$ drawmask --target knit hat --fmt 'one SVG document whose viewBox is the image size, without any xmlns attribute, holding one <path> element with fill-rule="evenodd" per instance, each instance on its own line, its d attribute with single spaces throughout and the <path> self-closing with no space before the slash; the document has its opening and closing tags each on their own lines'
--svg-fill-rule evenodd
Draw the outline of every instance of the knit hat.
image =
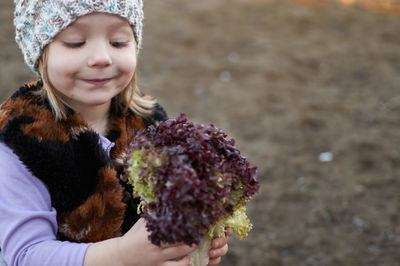
<svg viewBox="0 0 400 266">
<path fill-rule="evenodd" d="M 42 53 L 45 46 L 50 43 L 56 35 L 80 17 L 95 12 L 99 12 L 118 15 L 127 19 L 134 28 L 134 32 L 139 49 L 141 45 L 142 33 L 143 5 L 142 0 L 14 0 L 15 5 L 14 22 L 16 29 L 16 41 L 21 49 L 26 63 L 35 72 L 37 72 L 38 60 Z"/>
</svg>

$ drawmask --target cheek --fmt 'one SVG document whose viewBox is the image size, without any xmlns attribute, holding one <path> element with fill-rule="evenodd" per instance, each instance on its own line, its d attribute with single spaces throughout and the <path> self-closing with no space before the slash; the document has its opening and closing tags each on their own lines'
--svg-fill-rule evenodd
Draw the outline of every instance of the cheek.
<svg viewBox="0 0 400 266">
<path fill-rule="evenodd" d="M 73 53 L 67 53 L 64 51 L 60 51 L 60 49 L 49 47 L 47 67 L 48 76 L 50 80 L 53 84 L 60 80 L 64 80 L 72 75 L 75 71 L 77 67 L 73 62 L 77 62 L 77 59 Z"/>
<path fill-rule="evenodd" d="M 120 57 L 121 59 L 118 65 L 119 65 L 120 71 L 124 73 L 124 75 L 132 77 L 136 69 L 137 61 L 136 55 L 134 54 L 125 54 L 125 55 Z"/>
<path fill-rule="evenodd" d="M 52 57 L 49 57 L 47 68 L 48 78 L 53 85 L 56 85 L 57 81 L 59 81 L 63 76 L 61 71 L 60 73 L 61 68 L 59 67 L 58 66 L 58 62 L 56 62 L 56 60 L 49 59 Z"/>
</svg>

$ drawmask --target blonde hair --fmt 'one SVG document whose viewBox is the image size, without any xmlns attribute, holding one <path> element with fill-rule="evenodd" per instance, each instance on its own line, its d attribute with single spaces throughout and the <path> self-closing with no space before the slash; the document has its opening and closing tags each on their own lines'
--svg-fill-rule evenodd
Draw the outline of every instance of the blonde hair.
<svg viewBox="0 0 400 266">
<path fill-rule="evenodd" d="M 120 113 L 121 112 L 125 114 L 129 110 L 140 116 L 147 117 L 151 115 L 153 107 L 157 104 L 156 100 L 150 96 L 142 94 L 137 85 L 136 80 L 136 70 L 131 80 L 125 89 L 121 93 L 114 97 L 111 103 L 111 110 L 115 110 Z M 43 85 L 41 89 L 37 93 L 48 100 L 57 121 L 58 120 L 62 120 L 67 118 L 68 110 L 67 112 L 68 105 L 58 94 L 56 90 L 49 80 L 47 69 L 48 55 L 48 45 L 44 50 L 38 61 L 38 69 Z"/>
</svg>

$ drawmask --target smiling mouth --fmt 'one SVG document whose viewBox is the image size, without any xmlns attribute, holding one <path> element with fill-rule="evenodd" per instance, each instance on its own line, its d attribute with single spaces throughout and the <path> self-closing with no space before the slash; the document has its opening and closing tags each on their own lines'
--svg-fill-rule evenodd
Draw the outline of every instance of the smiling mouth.
<svg viewBox="0 0 400 266">
<path fill-rule="evenodd" d="M 85 82 L 90 84 L 99 86 L 107 84 L 107 83 L 113 79 L 114 78 L 106 78 L 104 79 L 81 79 Z"/>
</svg>

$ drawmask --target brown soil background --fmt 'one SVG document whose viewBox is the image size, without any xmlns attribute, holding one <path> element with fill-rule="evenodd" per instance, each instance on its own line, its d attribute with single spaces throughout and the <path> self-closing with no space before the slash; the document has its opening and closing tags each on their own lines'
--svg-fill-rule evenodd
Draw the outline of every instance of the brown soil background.
<svg viewBox="0 0 400 266">
<path fill-rule="evenodd" d="M 333 4 L 325 8 L 312 8 L 293 4 L 287 1 L 264 2 L 253 0 L 203 0 L 199 1 L 163 0 L 159 1 L 145 1 L 145 21 L 144 44 L 139 60 L 139 83 L 143 91 L 156 97 L 172 117 L 184 111 L 192 121 L 208 124 L 213 123 L 236 139 L 238 147 L 251 163 L 258 165 L 261 190 L 248 206 L 248 213 L 255 227 L 245 241 L 231 239 L 229 254 L 223 258 L 222 265 L 400 265 L 400 91 L 400 15 L 378 13 L 358 8 L 346 8 Z M 12 1 L 1 0 L 0 5 L 0 80 L 2 100 L 24 82 L 31 80 L 33 76 L 23 62 L 22 56 L 14 42 L 14 30 L 12 24 Z M 321 162 L 318 155 L 329 151 L 333 156 L 331 161 Z"/>
</svg>

